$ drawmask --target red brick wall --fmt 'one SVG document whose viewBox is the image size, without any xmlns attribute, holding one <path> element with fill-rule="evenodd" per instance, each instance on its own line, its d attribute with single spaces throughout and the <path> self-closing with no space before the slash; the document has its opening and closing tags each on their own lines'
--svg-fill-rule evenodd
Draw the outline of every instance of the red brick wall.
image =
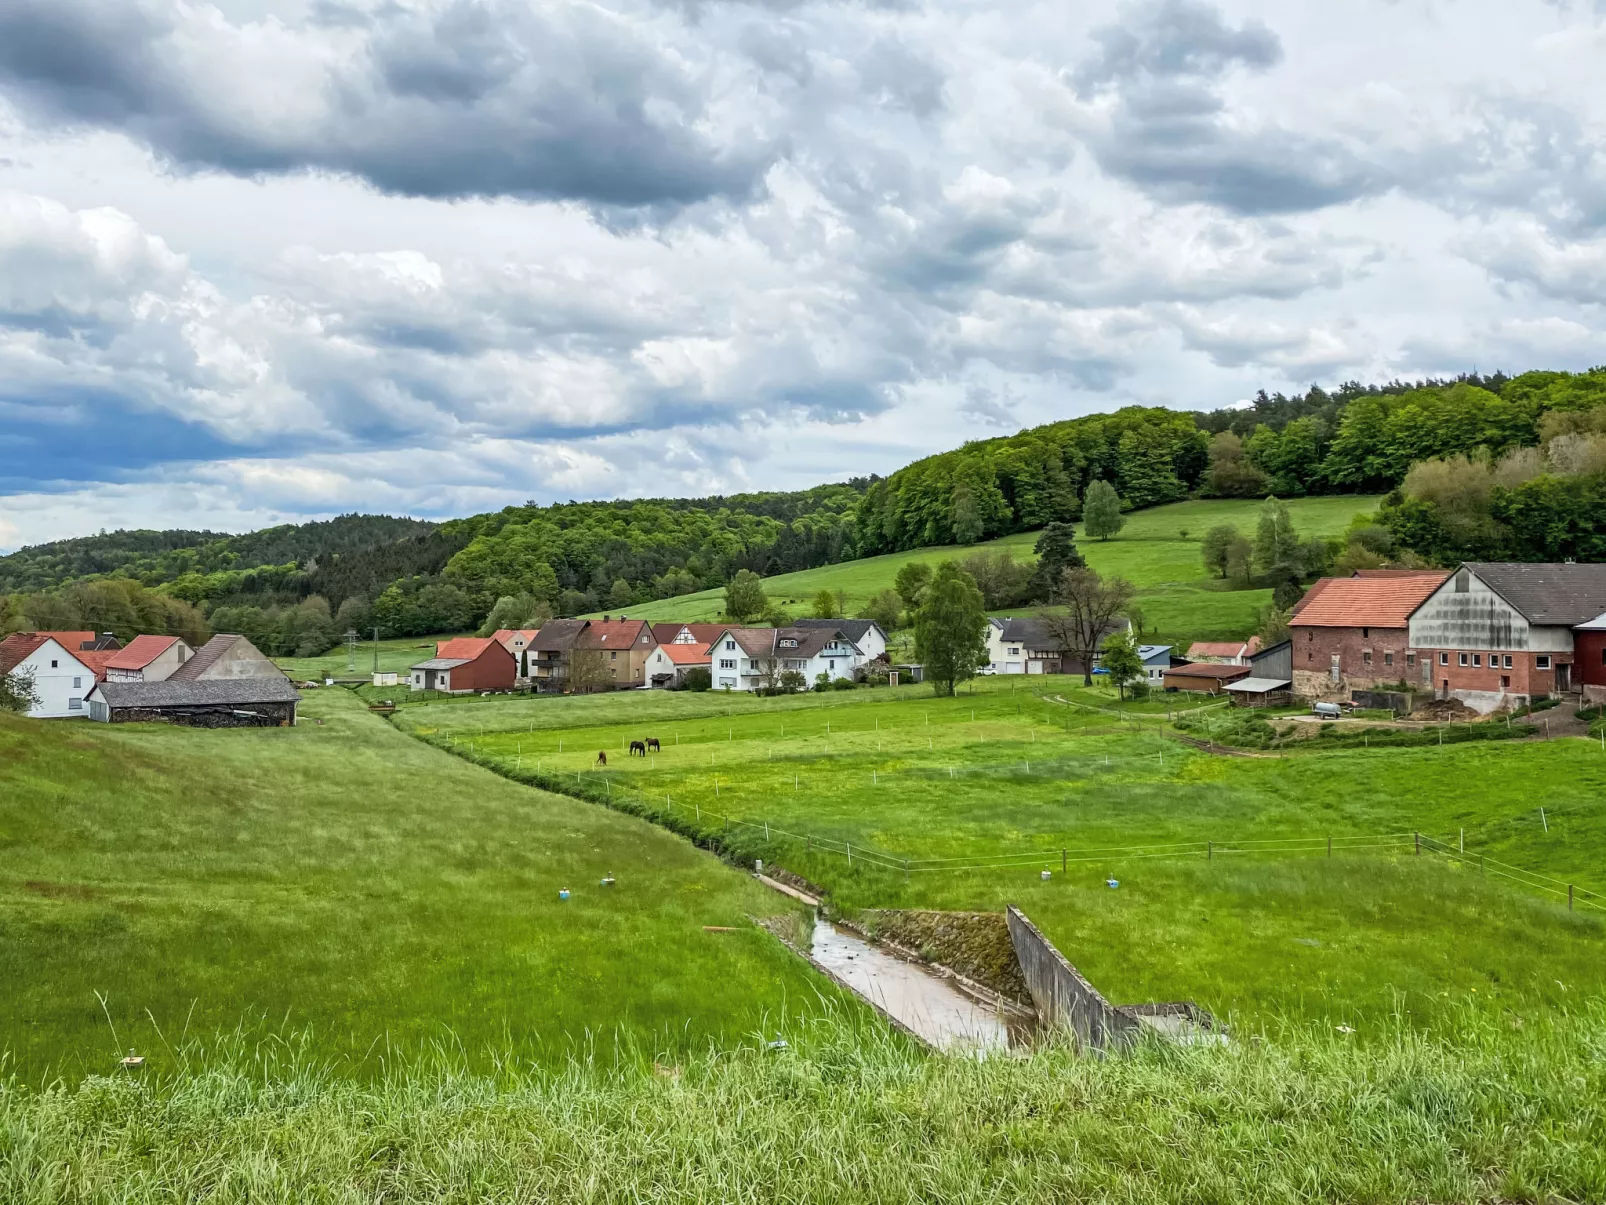
<svg viewBox="0 0 1606 1205">
<path fill-rule="evenodd" d="M 1293 668 L 1296 674 L 1329 674 L 1332 654 L 1339 654 L 1341 676 L 1347 680 L 1420 683 L 1420 669 L 1407 661 L 1408 630 L 1403 628 L 1341 628 L 1318 626 L 1301 626 L 1291 625 Z M 1387 664 L 1387 655 L 1392 653 L 1392 664 Z"/>
<path fill-rule="evenodd" d="M 1552 667 L 1559 661 L 1573 660 L 1566 654 L 1541 654 L 1530 652 L 1499 653 L 1500 665 L 1494 669 L 1489 666 L 1490 651 L 1458 650 L 1418 650 L 1419 657 L 1431 658 L 1432 686 L 1435 691 L 1442 691 L 1447 681 L 1451 691 L 1463 690 L 1496 693 L 1503 691 L 1520 695 L 1548 695 L 1555 688 L 1554 670 L 1539 670 L 1535 664 L 1537 657 L 1549 655 Z M 1469 663 L 1475 654 L 1483 664 L 1475 667 Z M 1467 653 L 1469 665 L 1460 666 L 1460 656 Z M 1512 658 L 1512 667 L 1508 669 L 1503 665 L 1506 655 Z M 1447 655 L 1448 665 L 1440 665 L 1440 652 Z"/>
</svg>

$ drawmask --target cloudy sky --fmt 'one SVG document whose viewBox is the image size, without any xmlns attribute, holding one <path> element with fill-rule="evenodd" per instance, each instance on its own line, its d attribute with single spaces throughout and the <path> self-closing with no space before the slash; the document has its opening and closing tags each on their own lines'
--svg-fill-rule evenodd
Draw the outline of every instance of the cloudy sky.
<svg viewBox="0 0 1606 1205">
<path fill-rule="evenodd" d="M 1337 380 L 1606 362 L 1606 5 L 1589 0 L 1136 0 L 836 3 L 831 0 L 7 0 L 0 4 L 0 549 L 120 525 L 233 529 L 357 510 L 445 517 L 521 501 L 789 488 L 877 470 L 977 437 L 1132 402 L 1194 408 Z"/>
</svg>

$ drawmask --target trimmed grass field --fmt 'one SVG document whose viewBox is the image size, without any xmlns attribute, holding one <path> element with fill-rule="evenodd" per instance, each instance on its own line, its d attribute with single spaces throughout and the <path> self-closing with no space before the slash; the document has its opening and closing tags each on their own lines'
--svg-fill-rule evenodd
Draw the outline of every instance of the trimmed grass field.
<svg viewBox="0 0 1606 1205">
<path fill-rule="evenodd" d="M 1144 614 L 1146 638 L 1175 643 L 1203 639 L 1230 639 L 1245 636 L 1255 628 L 1260 610 L 1270 602 L 1269 590 L 1230 590 L 1207 576 L 1200 553 L 1200 539 L 1211 526 L 1232 522 L 1252 539 L 1261 503 L 1256 500 L 1211 500 L 1176 503 L 1131 513 L 1119 536 L 1104 542 L 1080 536 L 1077 544 L 1090 564 L 1102 573 L 1124 576 L 1138 586 L 1138 603 Z M 900 567 L 914 561 L 934 564 L 982 549 L 1009 549 L 1018 560 L 1031 561 L 1038 533 L 1028 531 L 976 546 L 929 548 L 868 558 L 765 579 L 766 593 L 795 614 L 805 614 L 820 589 L 845 592 L 849 614 L 855 614 L 878 591 L 891 587 Z M 1375 509 L 1379 499 L 1368 495 L 1292 499 L 1287 502 L 1296 527 L 1303 537 L 1326 537 L 1341 534 L 1355 515 Z M 722 588 L 631 606 L 629 616 L 653 621 L 716 622 L 724 608 Z"/>
<path fill-rule="evenodd" d="M 747 918 L 786 912 L 786 901 L 662 829 L 612 811 L 514 784 L 398 733 L 343 689 L 308 691 L 296 729 L 206 731 L 166 726 L 31 721 L 0 715 L 0 1058 L 27 1079 L 112 1070 L 118 1053 L 135 1046 L 162 1072 L 173 1070 L 175 1047 L 244 1027 L 250 1041 L 277 1032 L 307 1043 L 307 1057 L 367 1076 L 431 1047 L 460 1055 L 475 1068 L 510 1059 L 557 1060 L 593 1041 L 603 1058 L 622 1034 L 650 1053 L 734 1042 L 835 992 Z"/>
<path fill-rule="evenodd" d="M 1606 837 L 1606 754 L 1583 740 L 1340 752 L 1302 751 L 1284 758 L 1228 758 L 1188 749 L 1162 736 L 1164 702 L 1146 705 L 1149 727 L 1040 699 L 1027 688 L 1045 688 L 1103 707 L 1109 700 L 1068 680 L 988 680 L 950 701 L 917 687 L 760 700 L 736 696 L 639 694 L 580 700 L 488 701 L 479 706 L 406 708 L 398 722 L 419 735 L 494 759 L 506 770 L 633 792 L 686 825 L 721 838 L 724 815 L 754 824 L 725 838 L 745 856 L 766 856 L 830 888 L 839 906 L 1000 910 L 1007 902 L 1022 905 L 1069 956 L 1117 1001 L 1188 998 L 1241 1019 L 1310 1015 L 1373 1024 L 1393 1012 L 1432 1024 L 1471 1000 L 1520 1009 L 1564 1004 L 1606 989 L 1606 913 L 1575 911 L 1439 857 L 1412 855 L 1411 832 L 1421 830 L 1490 857 L 1600 889 Z M 648 759 L 622 757 L 626 742 L 657 735 L 664 750 Z M 926 860 L 1007 861 L 987 869 L 935 870 L 921 865 Z M 1214 841 L 1220 850 L 1163 858 L 1160 846 Z M 894 859 L 891 868 L 869 863 L 870 849 Z M 605 775 L 593 768 L 598 749 L 611 756 Z M 850 867 L 842 851 L 851 842 L 862 854 Z M 1358 840 L 1394 835 L 1391 847 Z M 1258 842 L 1268 853 L 1232 852 Z"/>
<path fill-rule="evenodd" d="M 350 669 L 347 651 L 343 644 L 318 657 L 299 658 L 289 657 L 275 658 L 276 664 L 295 681 L 321 681 L 325 678 L 348 679 L 354 677 L 369 678 L 375 667 L 375 644 L 370 639 L 359 644 L 355 658 L 355 670 Z M 437 642 L 468 633 L 450 633 L 428 636 L 418 636 L 378 641 L 378 668 L 383 671 L 395 671 L 405 674 L 411 665 L 434 656 Z"/>
</svg>

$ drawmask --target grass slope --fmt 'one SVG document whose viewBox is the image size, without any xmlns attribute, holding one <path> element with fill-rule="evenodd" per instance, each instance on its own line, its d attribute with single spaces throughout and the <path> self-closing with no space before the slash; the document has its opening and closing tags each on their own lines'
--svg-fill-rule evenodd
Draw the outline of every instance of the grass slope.
<svg viewBox="0 0 1606 1205">
<path fill-rule="evenodd" d="M 320 656 L 303 658 L 287 657 L 276 658 L 275 663 L 295 681 L 320 681 L 326 678 L 347 679 L 355 677 L 367 678 L 375 668 L 376 644 L 369 639 L 358 645 L 355 657 L 355 670 L 348 668 L 350 663 L 347 651 L 342 645 Z M 383 640 L 377 643 L 378 670 L 404 673 L 414 664 L 434 656 L 437 642 L 472 633 L 450 633 Z"/>
<path fill-rule="evenodd" d="M 1164 641 L 1236 638 L 1253 630 L 1260 610 L 1270 601 L 1270 590 L 1227 590 L 1207 576 L 1200 554 L 1200 539 L 1212 525 L 1233 523 L 1252 538 L 1260 505 L 1259 501 L 1211 500 L 1179 503 L 1133 512 L 1119 536 L 1107 541 L 1080 539 L 1079 545 L 1089 563 L 1100 572 L 1128 577 L 1136 586 L 1147 629 Z M 934 564 L 982 549 L 1008 549 L 1020 560 L 1032 560 L 1037 533 L 1028 531 L 976 546 L 931 548 L 868 558 L 765 579 L 766 592 L 796 614 L 804 614 L 819 590 L 842 591 L 853 614 L 878 591 L 891 586 L 900 567 L 914 561 Z M 1296 528 L 1307 538 L 1341 534 L 1354 515 L 1375 509 L 1375 497 L 1338 496 L 1294 499 L 1288 503 Z M 637 605 L 628 609 L 631 618 L 693 622 L 718 620 L 723 607 L 722 588 Z"/>
<path fill-rule="evenodd" d="M 26 1077 L 108 1070 L 117 1051 L 133 1046 L 170 1068 L 169 1045 L 246 1025 L 311 1034 L 310 1054 L 370 1073 L 393 1057 L 437 1043 L 461 1050 L 478 1067 L 491 1058 L 558 1057 L 592 1034 L 606 1047 L 618 1031 L 669 1050 L 737 1039 L 785 1010 L 811 1007 L 819 979 L 746 918 L 785 911 L 784 902 L 670 833 L 611 811 L 509 783 L 398 733 L 340 689 L 309 693 L 297 729 L 233 731 L 32 721 L 0 715 L 0 1056 Z M 707 934 L 703 925 L 737 926 L 738 932 Z"/>
<path fill-rule="evenodd" d="M 1239 1015 L 1311 1014 L 1373 1025 L 1395 1010 L 1429 1023 L 1469 999 L 1520 1008 L 1562 1004 L 1606 988 L 1606 917 L 1524 894 L 1438 857 L 1413 857 L 1408 835 L 1392 849 L 1347 850 L 1347 839 L 1422 830 L 1496 858 L 1600 888 L 1606 818 L 1606 758 L 1597 745 L 1577 740 L 1408 749 L 1300 752 L 1283 759 L 1215 758 L 1093 710 L 1072 712 L 1027 692 L 1026 685 L 1076 692 L 1073 684 L 993 680 L 954 700 L 939 700 L 922 687 L 762 700 L 716 695 L 643 695 L 409 708 L 400 722 L 425 736 L 461 742 L 509 767 L 592 777 L 596 749 L 618 752 L 629 739 L 656 734 L 664 750 L 650 759 L 613 759 L 607 777 L 659 804 L 667 796 L 681 821 L 699 809 L 711 833 L 726 815 L 905 858 L 985 860 L 1025 853 L 1024 865 L 960 872 L 885 871 L 822 853 L 806 841 L 752 832 L 737 839 L 748 855 L 770 857 L 830 888 L 847 907 L 1023 908 L 1117 1001 L 1186 998 Z M 1129 847 L 1191 842 L 1283 844 L 1298 837 L 1315 843 L 1303 855 L 1143 856 Z M 1060 871 L 1060 849 L 1099 852 Z M 1538 816 L 1535 782 L 1543 782 L 1549 830 Z M 1338 838 L 1335 858 L 1321 856 L 1328 835 Z"/>
<path fill-rule="evenodd" d="M 154 1086 L 106 1076 L 74 1091 L 37 1095 L 0 1085 L 0 1193 L 6 1200 L 157 1202 L 494 1202 L 881 1203 L 1106 1202 L 1117 1205 L 1337 1202 L 1585 1202 L 1606 1198 L 1606 1015 L 1597 1009 L 1516 1029 L 1505 1019 L 1469 1014 L 1453 1044 L 1394 1029 L 1368 1045 L 1316 1026 L 1222 1048 L 1144 1049 L 1111 1059 L 1085 1059 L 1059 1048 L 1020 1058 L 932 1059 L 858 1029 L 821 1024 L 788 1028 L 788 1050 L 743 1049 L 665 1069 L 578 1062 L 553 1075 L 511 1067 L 494 1080 L 441 1068 L 359 1084 L 248 1051 Z"/>
</svg>

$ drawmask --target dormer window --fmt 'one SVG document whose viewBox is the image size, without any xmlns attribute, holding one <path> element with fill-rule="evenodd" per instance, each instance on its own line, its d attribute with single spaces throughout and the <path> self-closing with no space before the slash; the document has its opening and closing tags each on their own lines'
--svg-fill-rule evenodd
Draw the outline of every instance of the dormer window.
<svg viewBox="0 0 1606 1205">
<path fill-rule="evenodd" d="M 797 641 L 794 639 L 783 639 L 780 643 L 782 648 L 797 648 Z"/>
</svg>

